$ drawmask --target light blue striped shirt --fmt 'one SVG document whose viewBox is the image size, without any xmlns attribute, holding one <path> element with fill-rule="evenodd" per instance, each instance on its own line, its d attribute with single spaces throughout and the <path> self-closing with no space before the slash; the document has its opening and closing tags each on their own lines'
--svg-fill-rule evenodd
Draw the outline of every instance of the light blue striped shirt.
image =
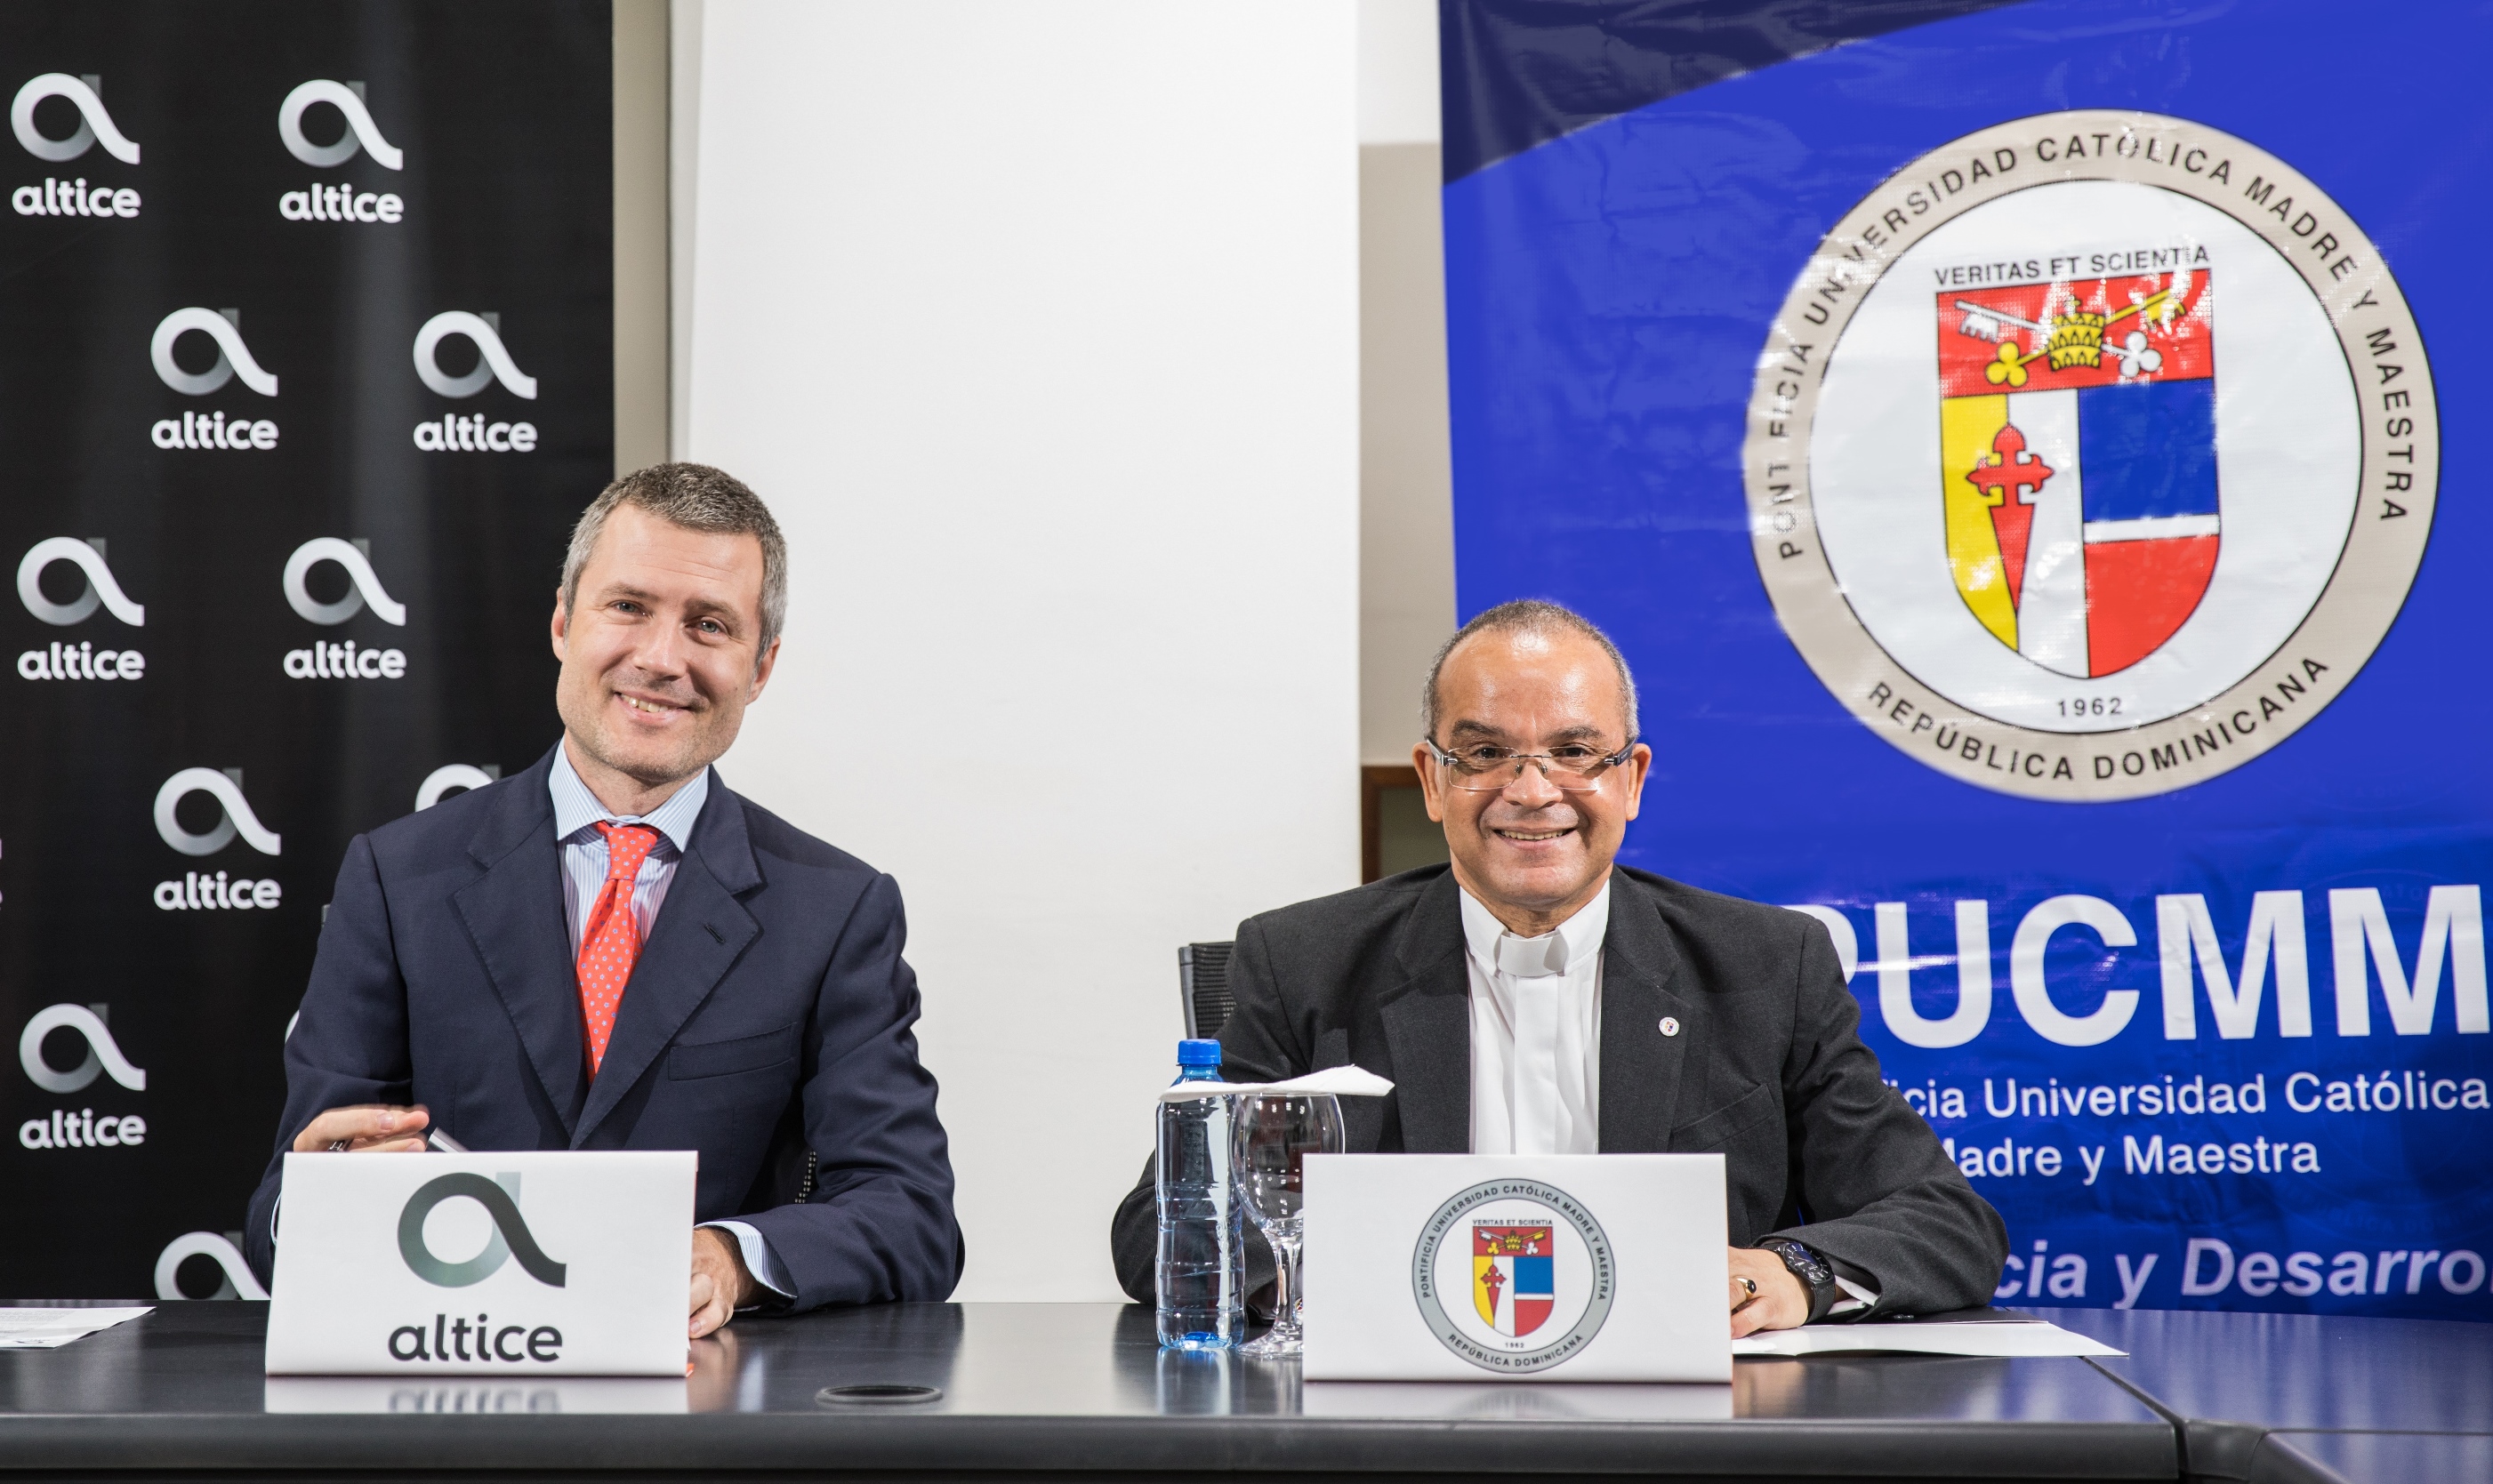
<svg viewBox="0 0 2493 1484">
<path fill-rule="evenodd" d="M 706 768 L 646 816 L 624 816 L 607 809 L 581 779 L 567 757 L 567 743 L 557 747 L 548 780 L 565 885 L 564 901 L 571 954 L 577 962 L 585 924 L 604 887 L 610 867 L 609 845 L 596 823 L 645 824 L 657 830 L 660 837 L 643 862 L 635 880 L 632 905 L 639 936 L 646 943 L 706 800 L 712 772 Z M 749 1271 L 766 1286 L 783 1296 L 794 1296 L 794 1286 L 757 1228 L 737 1220 L 699 1224 L 724 1230 L 736 1238 Z"/>
<path fill-rule="evenodd" d="M 565 883 L 566 921 L 572 957 L 578 959 L 584 926 L 607 879 L 610 856 L 606 836 L 594 827 L 598 822 L 647 824 L 661 836 L 643 862 L 634 885 L 633 907 L 639 936 L 646 942 L 708 793 L 710 774 L 707 768 L 646 816 L 622 816 L 605 808 L 568 762 L 567 745 L 557 748 L 549 782 Z"/>
</svg>

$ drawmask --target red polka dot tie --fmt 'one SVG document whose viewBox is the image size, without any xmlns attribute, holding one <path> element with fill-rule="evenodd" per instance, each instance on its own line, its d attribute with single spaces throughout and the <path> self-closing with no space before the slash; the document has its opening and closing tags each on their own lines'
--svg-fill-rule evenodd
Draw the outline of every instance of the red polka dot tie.
<svg viewBox="0 0 2493 1484">
<path fill-rule="evenodd" d="M 613 1031 L 621 998 L 637 961 L 642 943 L 633 903 L 636 880 L 643 863 L 659 839 L 658 831 L 648 825 L 619 825 L 599 821 L 595 826 L 608 841 L 609 873 L 583 927 L 577 967 L 591 1078 L 597 1074 Z"/>
</svg>

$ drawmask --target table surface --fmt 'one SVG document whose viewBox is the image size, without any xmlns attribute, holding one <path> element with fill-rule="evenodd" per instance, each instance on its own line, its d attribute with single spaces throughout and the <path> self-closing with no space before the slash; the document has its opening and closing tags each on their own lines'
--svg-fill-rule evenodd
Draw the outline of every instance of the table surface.
<svg viewBox="0 0 2493 1484">
<path fill-rule="evenodd" d="M 2368 1484 L 2369 1480 L 2405 1484 L 2463 1484 L 2493 1479 L 2493 1436 L 2479 1434 L 2335 1432 L 2276 1432 L 2268 1434 L 2255 1454 L 2249 1477 L 2252 1484 Z"/>
<path fill-rule="evenodd" d="M 1854 1357 L 1741 1361 L 1729 1385 L 1302 1382 L 1293 1364 L 1159 1351 L 1146 1307 L 1097 1304 L 901 1304 L 737 1322 L 721 1342 L 703 1342 L 688 1380 L 298 1379 L 261 1376 L 265 1304 L 190 1301 L 55 1350 L 0 1352 L 0 1468 L 49 1469 L 373 1469 L 734 1470 L 803 1468 L 875 1471 L 1080 1469 L 1298 1473 L 1565 1471 L 1891 1477 L 2175 1478 L 2178 1460 L 2171 1423 L 2082 1359 Z M 818 1401 L 825 1388 L 861 1384 L 931 1385 L 944 1395 L 925 1404 L 867 1406 Z"/>
<path fill-rule="evenodd" d="M 2468 1322 L 2388 1319 L 2354 1320 L 2302 1315 L 2036 1308 L 2028 1311 L 2127 1351 L 2126 1357 L 2095 1362 L 2103 1371 L 2132 1385 L 2181 1423 L 2186 1466 L 2192 1472 L 2217 1478 L 2254 1478 L 2262 1438 L 2280 1432 L 2311 1437 L 2293 1444 L 2346 1459 L 2350 1479 L 2493 1478 L 2493 1470 L 2450 1474 L 2374 1471 L 2360 1461 L 2373 1453 L 2333 1453 L 2325 1434 L 2493 1434 L 2493 1326 Z"/>
</svg>

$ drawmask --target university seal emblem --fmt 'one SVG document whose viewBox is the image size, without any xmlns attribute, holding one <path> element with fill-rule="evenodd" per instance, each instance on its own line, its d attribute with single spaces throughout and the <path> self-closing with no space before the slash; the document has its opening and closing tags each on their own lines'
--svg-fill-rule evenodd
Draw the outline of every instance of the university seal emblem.
<svg viewBox="0 0 2493 1484">
<path fill-rule="evenodd" d="M 2279 744 L 2340 695 L 2387 634 L 2416 575 L 2432 523 L 2440 451 L 2433 382 L 2412 313 L 2378 252 L 2342 209 L 2290 165 L 2251 144 L 2178 117 L 2083 109 L 2001 124 L 1949 143 L 1901 169 L 1836 224 L 1792 288 L 1759 359 L 1743 454 L 1755 554 L 1781 622 L 1817 675 L 1860 721 L 1909 756 L 1961 781 L 2023 796 L 2086 803 L 2154 795 L 2217 776 Z"/>
<path fill-rule="evenodd" d="M 1554 1366 L 1579 1352 L 1600 1330 L 1611 1307 L 1614 1279 L 1609 1244 L 1594 1215 L 1565 1193 L 1536 1180 L 1495 1180 L 1471 1187 L 1443 1202 L 1423 1229 L 1413 1258 L 1413 1296 L 1432 1332 L 1456 1354 L 1486 1371 L 1525 1374 Z"/>
</svg>

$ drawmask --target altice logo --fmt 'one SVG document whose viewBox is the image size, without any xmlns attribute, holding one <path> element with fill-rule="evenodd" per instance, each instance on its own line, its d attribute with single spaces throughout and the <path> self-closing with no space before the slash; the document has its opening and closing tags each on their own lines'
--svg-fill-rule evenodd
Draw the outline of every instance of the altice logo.
<svg viewBox="0 0 2493 1484">
<path fill-rule="evenodd" d="M 368 607 L 384 623 L 404 627 L 407 610 L 385 591 L 369 559 L 369 542 L 324 537 L 306 542 L 287 558 L 281 583 L 287 603 L 302 619 L 328 627 L 344 623 Z M 285 653 L 284 673 L 292 678 L 401 678 L 406 673 L 406 655 L 400 648 L 359 649 L 351 638 L 341 643 L 322 641 Z M 323 563 L 333 563 L 344 569 L 351 583 L 346 593 L 336 602 L 322 603 L 312 597 L 306 582 L 311 570 Z"/>
<path fill-rule="evenodd" d="M 515 1256 L 528 1275 L 553 1288 L 566 1287 L 567 1266 L 545 1255 L 519 1210 L 520 1175 L 504 1172 L 491 1180 L 474 1172 L 454 1172 L 436 1177 L 418 1188 L 403 1209 L 397 1230 L 399 1250 L 410 1270 L 427 1283 L 445 1288 L 468 1287 L 489 1278 Z M 442 1202 L 465 1197 L 482 1205 L 495 1226 L 494 1235 L 475 1257 L 457 1262 L 442 1261 L 430 1250 L 424 1231 L 427 1218 Z"/>
<path fill-rule="evenodd" d="M 161 787 L 154 803 L 154 818 L 159 835 L 169 847 L 189 856 L 205 856 L 223 849 L 239 835 L 255 849 L 271 857 L 280 853 L 281 836 L 262 827 L 242 792 L 242 770 L 195 767 L 178 771 Z M 274 879 L 230 878 L 225 870 L 210 874 L 195 871 L 178 880 L 159 881 L 152 890 L 152 902 L 160 910 L 270 910 L 282 905 L 282 884 Z M 176 812 L 185 798 L 199 791 L 209 794 L 221 806 L 218 823 L 209 831 L 194 834 L 182 825 Z"/>
<path fill-rule="evenodd" d="M 29 79 L 16 94 L 11 109 L 12 128 L 20 145 L 41 161 L 59 163 L 81 157 L 100 141 L 113 158 L 131 166 L 139 163 L 140 147 L 121 134 L 101 101 L 101 76 L 47 73 Z M 48 176 L 41 184 L 16 187 L 11 197 L 13 209 L 20 216 L 74 216 L 91 218 L 136 218 L 140 212 L 140 196 L 135 189 L 91 186 L 83 176 L 62 181 Z M 55 97 L 69 102 L 81 116 L 77 129 L 57 140 L 43 134 L 34 117 L 39 104 Z"/>
<path fill-rule="evenodd" d="M 163 383 L 185 396 L 201 397 L 215 393 L 236 378 L 260 397 L 277 398 L 280 379 L 260 367 L 239 333 L 239 310 L 187 307 L 166 315 L 157 327 L 150 341 L 150 362 Z M 278 444 L 279 428 L 272 420 L 227 419 L 223 409 L 205 413 L 185 411 L 179 419 L 159 420 L 151 427 L 151 442 L 163 449 L 273 450 Z M 216 360 L 203 371 L 185 371 L 175 357 L 175 347 L 185 335 L 205 334 L 217 348 Z"/>
<path fill-rule="evenodd" d="M 166 387 L 189 396 L 204 396 L 216 392 L 239 374 L 246 387 L 261 396 L 274 399 L 279 393 L 278 377 L 260 368 L 240 336 L 238 310 L 214 311 L 190 306 L 173 312 L 162 320 L 151 338 L 150 353 L 153 367 Z M 195 332 L 207 334 L 219 350 L 214 364 L 202 372 L 187 372 L 175 362 L 174 347 L 181 336 Z"/>
<path fill-rule="evenodd" d="M 422 812 L 435 806 L 453 793 L 485 787 L 500 780 L 499 764 L 475 765 L 463 763 L 449 763 L 436 769 L 421 782 L 415 800 L 415 812 Z"/>
<path fill-rule="evenodd" d="M 109 1006 L 62 1003 L 45 1007 L 31 1017 L 20 1036 L 20 1064 L 36 1086 L 57 1095 L 76 1094 L 105 1075 L 122 1088 L 142 1092 L 147 1086 L 147 1072 L 130 1063 L 105 1024 Z M 32 1150 L 51 1149 L 135 1147 L 146 1142 L 145 1118 L 135 1114 L 97 1113 L 93 1107 L 75 1109 L 57 1108 L 45 1116 L 24 1119 L 17 1131 L 21 1147 Z M 44 1058 L 45 1037 L 64 1030 L 75 1032 L 86 1042 L 86 1054 L 76 1065 L 63 1072 Z"/>
<path fill-rule="evenodd" d="M 461 399 L 476 396 L 496 381 L 522 400 L 536 400 L 537 379 L 521 371 L 500 338 L 498 313 L 447 311 L 431 317 L 419 330 L 411 347 L 415 370 L 426 387 L 444 398 Z M 530 422 L 488 422 L 483 414 L 452 416 L 417 424 L 412 434 L 417 448 L 427 451 L 533 451 L 539 430 Z M 441 342 L 454 336 L 467 339 L 478 352 L 478 365 L 456 377 L 444 371 L 437 361 Z"/>
<path fill-rule="evenodd" d="M 130 1091 L 144 1091 L 147 1073 L 130 1062 L 105 1025 L 106 1006 L 62 1003 L 45 1007 L 29 1020 L 20 1036 L 20 1064 L 29 1080 L 47 1092 L 64 1095 L 80 1091 L 104 1075 Z M 85 1058 L 66 1072 L 54 1069 L 44 1059 L 43 1043 L 53 1031 L 66 1029 L 76 1032 L 88 1044 Z"/>
<path fill-rule="evenodd" d="M 103 608 L 126 626 L 143 626 L 144 608 L 126 597 L 105 562 L 103 538 L 52 537 L 36 543 L 24 555 L 17 571 L 17 590 L 22 604 L 33 616 L 48 624 L 65 627 L 80 623 Z M 96 649 L 91 640 L 75 643 L 55 640 L 46 648 L 25 650 L 15 659 L 18 675 L 29 680 L 83 679 L 135 680 L 142 677 L 146 658 L 137 650 Z M 43 592 L 42 579 L 48 567 L 65 562 L 78 567 L 86 581 L 81 595 L 66 603 L 55 602 Z"/>
<path fill-rule="evenodd" d="M 399 171 L 404 166 L 404 153 L 384 138 L 368 107 L 364 82 L 313 79 L 291 89 L 280 108 L 278 122 L 279 136 L 292 158 L 319 169 L 343 164 L 360 151 L 385 169 Z M 289 221 L 318 221 L 394 223 L 403 220 L 405 201 L 395 193 L 358 192 L 352 184 L 330 186 L 315 182 L 305 190 L 283 193 L 280 202 L 281 216 Z M 344 129 L 335 142 L 314 145 L 302 128 L 307 110 L 323 104 L 332 106 L 343 116 Z"/>
<path fill-rule="evenodd" d="M 480 1173 L 455 1172 L 433 1178 L 417 1188 L 402 1210 L 397 1229 L 399 1252 L 409 1270 L 426 1283 L 441 1288 L 466 1288 L 488 1279 L 514 1257 L 537 1282 L 558 1290 L 566 1286 L 567 1265 L 551 1259 L 538 1244 L 519 1209 L 520 1174 L 503 1172 L 490 1180 Z M 436 1314 L 429 1333 L 421 1321 L 396 1327 L 385 1344 L 391 1359 L 404 1362 L 490 1361 L 553 1363 L 561 1360 L 562 1333 L 552 1325 L 504 1324 L 496 1329 L 488 1314 L 479 1312 L 472 1326 L 465 1315 Z M 461 1261 L 446 1261 L 433 1253 L 424 1234 L 428 1218 L 444 1202 L 464 1198 L 482 1205 L 495 1230 L 478 1255 Z"/>
<path fill-rule="evenodd" d="M 133 166 L 140 163 L 141 148 L 121 134 L 100 98 L 102 78 L 91 74 L 83 77 L 49 72 L 29 79 L 16 94 L 11 109 L 11 126 L 19 143 L 36 158 L 57 163 L 79 158 L 100 141 L 113 158 Z M 55 96 L 69 101 L 82 117 L 78 129 L 57 140 L 42 134 L 35 122 L 34 113 L 39 104 Z"/>
<path fill-rule="evenodd" d="M 281 852 L 281 836 L 262 827 L 242 791 L 242 769 L 212 770 L 201 766 L 179 770 L 162 785 L 154 803 L 154 818 L 158 832 L 167 846 L 188 856 L 207 856 L 223 849 L 239 835 L 258 853 L 274 856 Z M 206 833 L 194 834 L 183 827 L 175 814 L 180 803 L 192 793 L 205 792 L 217 801 L 222 812 L 219 823 Z"/>
</svg>

